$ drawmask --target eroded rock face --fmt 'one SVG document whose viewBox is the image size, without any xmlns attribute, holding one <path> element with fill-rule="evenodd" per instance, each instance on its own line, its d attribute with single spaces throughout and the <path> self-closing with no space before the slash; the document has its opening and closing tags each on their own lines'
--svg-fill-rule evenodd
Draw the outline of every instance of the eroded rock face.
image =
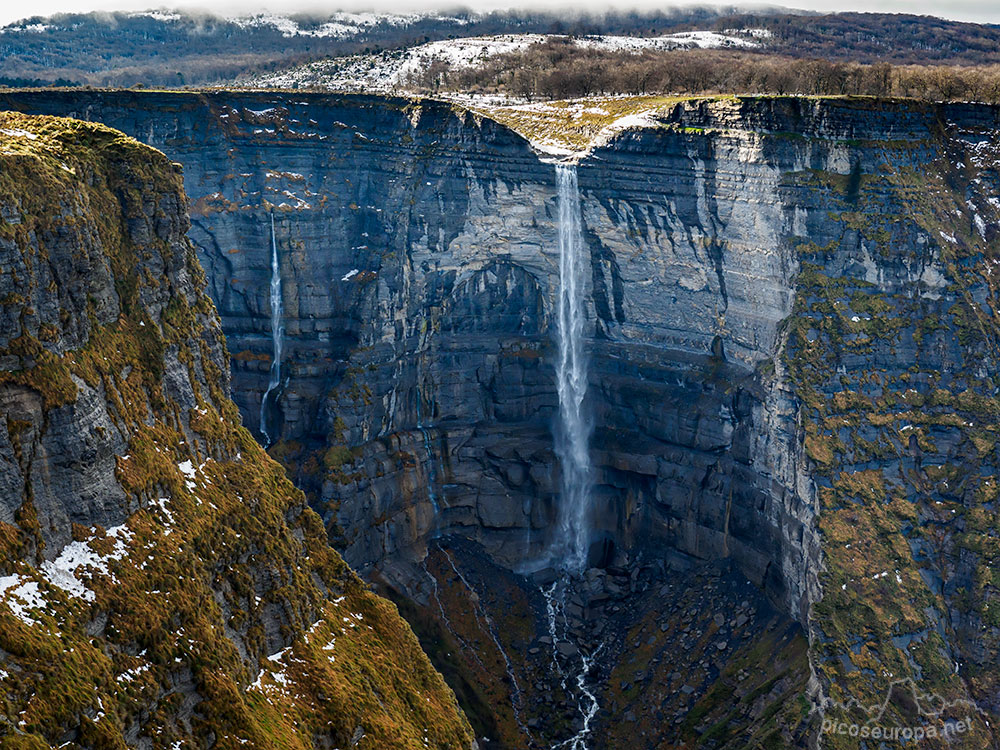
<svg viewBox="0 0 1000 750">
<path fill-rule="evenodd" d="M 992 264 L 996 233 L 994 108 L 844 100 L 727 99 L 677 104 L 656 127 L 626 132 L 582 160 L 578 168 L 585 237 L 592 263 L 587 299 L 599 562 L 624 571 L 643 555 L 730 559 L 810 632 L 815 694 L 878 702 L 882 672 L 928 679 L 939 695 L 989 704 L 998 627 L 989 612 L 995 462 Z M 554 173 L 522 139 L 501 127 L 441 103 L 297 94 L 37 94 L 6 95 L 8 106 L 68 112 L 109 122 L 153 143 L 182 163 L 195 214 L 192 230 L 233 354 L 233 391 L 247 425 L 256 427 L 269 361 L 270 212 L 282 262 L 289 376 L 278 398 L 281 442 L 274 450 L 327 522 L 330 537 L 365 574 L 415 592 L 428 540 L 455 535 L 479 543 L 503 566 L 517 568 L 544 550 L 558 485 L 551 433 L 556 409 L 553 306 L 558 283 Z"/>
<path fill-rule="evenodd" d="M 542 550 L 554 503 L 552 311 L 558 280 L 554 172 L 511 132 L 443 105 L 350 97 L 184 96 L 144 97 L 142 108 L 128 109 L 131 95 L 118 93 L 73 102 L 74 114 L 104 119 L 148 139 L 182 162 L 194 208 L 192 236 L 199 248 L 233 353 L 234 394 L 248 425 L 255 428 L 268 365 L 269 210 L 274 210 L 286 312 L 288 378 L 279 400 L 284 455 L 353 563 L 365 569 L 405 552 L 419 557 L 426 537 L 461 529 L 510 565 Z M 807 483 L 797 487 L 793 424 L 770 430 L 791 407 L 753 371 L 777 352 L 778 323 L 789 314 L 797 262 L 786 241 L 800 218 L 779 192 L 781 176 L 806 158 L 795 149 L 774 149 L 757 133 L 708 140 L 683 134 L 628 136 L 581 164 L 579 173 L 592 274 L 588 299 L 600 525 L 624 559 L 644 544 L 666 545 L 705 559 L 734 554 L 752 580 L 766 584 L 798 614 L 808 588 L 809 543 L 787 556 L 786 539 L 808 538 L 811 496 Z M 777 443 L 771 453 L 749 450 L 757 442 Z"/>
<path fill-rule="evenodd" d="M 5 299 L 0 348 L 5 352 L 3 370 L 24 373 L 24 377 L 9 376 L 0 396 L 8 423 L 14 425 L 1 440 L 4 461 L 0 466 L 0 521 L 11 524 L 26 498 L 31 499 L 46 557 L 52 557 L 70 541 L 71 524 L 116 526 L 136 508 L 114 478 L 117 457 L 128 453 L 128 434 L 114 417 L 104 383 L 84 380 L 75 373 L 57 373 L 53 362 L 83 347 L 95 332 L 116 322 L 124 304 L 114 283 L 112 257 L 93 241 L 104 229 L 102 215 L 109 207 L 83 196 L 76 202 L 64 201 L 59 212 L 34 225 L 38 198 L 10 191 L 0 205 L 7 232 L 0 248 L 4 273 L 0 280 L 0 294 Z M 132 247 L 165 246 L 163 252 L 140 259 L 140 272 L 165 280 L 159 287 L 139 287 L 136 301 L 158 319 L 174 296 L 186 301 L 195 295 L 185 262 L 186 248 L 183 196 L 166 193 L 148 199 L 149 221 L 134 219 L 126 226 L 122 243 Z M 191 388 L 176 349 L 164 353 L 165 395 L 187 409 L 195 405 Z M 224 359 L 224 347 L 216 329 L 205 327 L 206 353 Z M 33 377 L 29 370 L 36 367 L 47 374 Z"/>
</svg>

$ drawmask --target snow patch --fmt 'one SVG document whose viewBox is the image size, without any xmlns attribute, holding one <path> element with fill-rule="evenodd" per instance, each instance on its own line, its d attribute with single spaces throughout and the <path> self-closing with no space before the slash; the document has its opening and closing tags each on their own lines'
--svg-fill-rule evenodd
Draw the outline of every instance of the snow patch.
<svg viewBox="0 0 1000 750">
<path fill-rule="evenodd" d="M 178 13 L 160 10 L 154 11 L 141 11 L 129 13 L 129 17 L 145 17 L 154 20 L 166 23 L 182 20 L 183 16 Z"/>
<path fill-rule="evenodd" d="M 164 536 L 168 536 L 173 532 L 174 517 L 171 511 L 167 507 L 167 503 L 170 501 L 169 498 L 162 497 L 156 501 L 156 505 L 164 516 L 164 521 L 163 525 L 164 531 Z"/>
<path fill-rule="evenodd" d="M 63 590 L 71 596 L 89 602 L 95 601 L 95 593 L 87 587 L 81 578 L 81 567 L 91 574 L 109 575 L 108 562 L 122 560 L 128 552 L 128 543 L 132 538 L 132 532 L 125 526 L 119 526 L 107 530 L 107 537 L 114 540 L 114 546 L 108 554 L 102 555 L 93 550 L 87 541 L 75 541 L 65 546 L 55 560 L 43 562 L 40 570 L 49 583 Z"/>
<path fill-rule="evenodd" d="M 27 138 L 30 140 L 36 140 L 37 136 L 29 131 L 17 128 L 10 129 L 4 128 L 0 128 L 0 133 L 12 137 L 22 137 Z"/>
<path fill-rule="evenodd" d="M 35 23 L 36 24 L 18 25 L 13 24 L 0 28 L 0 34 L 7 33 L 31 33 L 40 34 L 57 27 L 51 24 Z"/>
<path fill-rule="evenodd" d="M 196 467 L 191 460 L 186 460 L 178 464 L 178 468 L 185 477 L 185 486 L 190 491 L 194 491 L 197 487 L 197 483 L 194 481 L 197 475 L 208 463 L 212 459 L 207 459 Z"/>
<path fill-rule="evenodd" d="M 28 613 L 34 609 L 45 609 L 47 603 L 39 590 L 38 583 L 16 574 L 0 578 L 0 596 L 4 597 L 9 608 L 16 617 L 29 626 L 34 625 L 38 622 Z"/>
</svg>

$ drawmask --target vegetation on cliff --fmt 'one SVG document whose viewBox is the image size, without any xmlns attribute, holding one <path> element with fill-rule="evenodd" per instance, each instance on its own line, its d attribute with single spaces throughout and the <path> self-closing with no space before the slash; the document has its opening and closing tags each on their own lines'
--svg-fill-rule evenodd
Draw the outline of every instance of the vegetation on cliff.
<svg viewBox="0 0 1000 750">
<path fill-rule="evenodd" d="M 64 119 L 4 114 L 0 116 L 0 241 L 4 319 L 18 322 L 0 343 L 0 411 L 4 416 L 0 445 L 6 474 L 19 478 L 22 495 L 12 516 L 0 525 L 0 747 L 126 747 L 141 741 L 151 747 L 256 747 L 463 748 L 472 743 L 471 732 L 442 678 L 434 671 L 393 605 L 371 593 L 327 544 L 323 524 L 280 470 L 239 424 L 238 412 L 228 397 L 228 370 L 217 317 L 186 232 L 181 176 L 163 155 L 108 128 Z M 123 491 L 124 505 L 108 512 L 122 520 L 112 528 L 88 522 L 87 486 L 63 497 L 63 507 L 40 507 L 51 477 L 62 476 L 57 455 L 51 476 L 37 471 L 48 459 L 52 423 L 91 435 L 98 454 L 108 433 L 120 434 L 126 445 L 106 480 Z M 52 261 L 69 256 L 78 264 L 71 270 Z M 107 425 L 87 420 L 106 413 Z"/>
<path fill-rule="evenodd" d="M 794 176 L 792 183 L 821 190 L 822 203 L 842 229 L 822 245 L 803 237 L 796 248 L 801 264 L 794 315 L 787 321 L 786 366 L 801 401 L 801 427 L 817 485 L 824 556 L 823 595 L 812 611 L 812 658 L 832 717 L 865 723 L 875 718 L 881 727 L 941 726 L 941 720 L 973 718 L 972 728 L 951 738 L 927 738 L 930 746 L 992 747 L 997 674 L 996 488 L 998 415 L 996 281 L 995 143 L 991 134 L 975 129 L 940 128 L 933 141 L 880 146 L 874 167 L 862 169 L 860 157 L 850 176 L 809 170 Z M 857 747 L 856 737 L 833 735 L 823 738 L 828 747 Z"/>
</svg>

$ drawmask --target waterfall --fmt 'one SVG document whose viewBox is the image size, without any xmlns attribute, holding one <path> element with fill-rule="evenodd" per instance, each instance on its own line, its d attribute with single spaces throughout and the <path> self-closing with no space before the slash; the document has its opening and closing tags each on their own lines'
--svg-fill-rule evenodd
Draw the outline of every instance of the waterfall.
<svg viewBox="0 0 1000 750">
<path fill-rule="evenodd" d="M 588 384 L 587 361 L 584 349 L 584 306 L 586 265 L 582 233 L 582 223 L 576 166 L 560 164 L 556 166 L 559 213 L 558 236 L 559 248 L 558 345 L 557 382 L 559 417 L 556 432 L 555 449 L 560 465 L 560 500 L 555 534 L 549 552 L 549 562 L 562 572 L 549 589 L 542 588 L 553 651 L 553 664 L 560 677 L 562 689 L 575 695 L 581 722 L 574 736 L 556 745 L 555 749 L 586 750 L 592 723 L 600 708 L 596 695 L 587 682 L 601 647 L 589 654 L 579 643 L 577 658 L 560 658 L 559 643 L 574 641 L 566 611 L 566 605 L 576 579 L 586 567 L 591 531 L 592 468 L 589 455 L 589 442 L 592 426 L 584 404 Z"/>
<path fill-rule="evenodd" d="M 284 334 L 282 296 L 280 266 L 274 227 L 273 212 L 270 217 L 271 231 L 271 265 L 270 298 L 272 345 L 273 354 L 270 369 L 268 386 L 262 398 L 260 410 L 260 430 L 264 438 L 266 448 L 274 442 L 268 431 L 267 414 L 269 404 L 272 400 L 272 393 L 277 399 L 277 392 L 281 379 L 281 365 Z"/>
<path fill-rule="evenodd" d="M 558 518 L 552 556 L 569 574 L 582 573 L 586 563 L 590 534 L 590 511 L 592 484 L 592 473 L 588 445 L 592 427 L 584 408 L 584 399 L 588 385 L 587 364 L 584 348 L 584 321 L 585 263 L 583 257 L 582 225 L 576 165 L 556 165 L 559 212 L 558 232 L 560 285 L 558 301 L 558 348 L 557 385 L 559 404 L 559 420 L 555 444 L 561 471 L 561 493 Z"/>
<path fill-rule="evenodd" d="M 436 465 L 436 459 L 433 450 L 430 436 L 427 428 L 423 421 L 422 408 L 423 395 L 418 388 L 416 395 L 417 427 L 422 435 L 424 449 L 427 461 L 427 484 L 428 496 L 436 517 L 440 510 L 435 488 L 437 482 Z"/>
</svg>

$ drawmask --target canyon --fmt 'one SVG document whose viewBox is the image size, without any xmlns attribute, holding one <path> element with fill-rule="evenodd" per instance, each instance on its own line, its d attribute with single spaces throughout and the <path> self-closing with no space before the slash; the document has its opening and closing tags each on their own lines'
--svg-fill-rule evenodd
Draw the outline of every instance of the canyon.
<svg viewBox="0 0 1000 750">
<path fill-rule="evenodd" d="M 591 426 L 586 470 L 588 514 L 579 575 L 561 579 L 548 558 L 564 519 L 566 451 L 560 449 L 560 239 L 567 230 L 559 158 L 540 151 L 516 128 L 448 102 L 359 95 L 255 92 L 0 92 L 0 108 L 104 122 L 160 150 L 179 166 L 190 202 L 191 238 L 229 347 L 232 397 L 247 428 L 265 444 L 324 522 L 327 539 L 364 578 L 395 602 L 456 694 L 484 747 L 716 747 L 851 746 L 848 738 L 821 735 L 821 718 L 876 704 L 907 678 L 947 708 L 975 706 L 976 728 L 960 746 L 989 747 L 998 703 L 995 667 L 1000 640 L 994 573 L 998 407 L 995 269 L 1000 219 L 996 107 L 844 98 L 726 97 L 672 101 L 572 159 L 579 204 L 574 224 L 584 269 L 579 322 L 588 367 L 579 418 Z M 910 726 L 925 710 L 900 698 L 886 714 Z M 108 523 L 90 509 L 81 523 Z"/>
</svg>

